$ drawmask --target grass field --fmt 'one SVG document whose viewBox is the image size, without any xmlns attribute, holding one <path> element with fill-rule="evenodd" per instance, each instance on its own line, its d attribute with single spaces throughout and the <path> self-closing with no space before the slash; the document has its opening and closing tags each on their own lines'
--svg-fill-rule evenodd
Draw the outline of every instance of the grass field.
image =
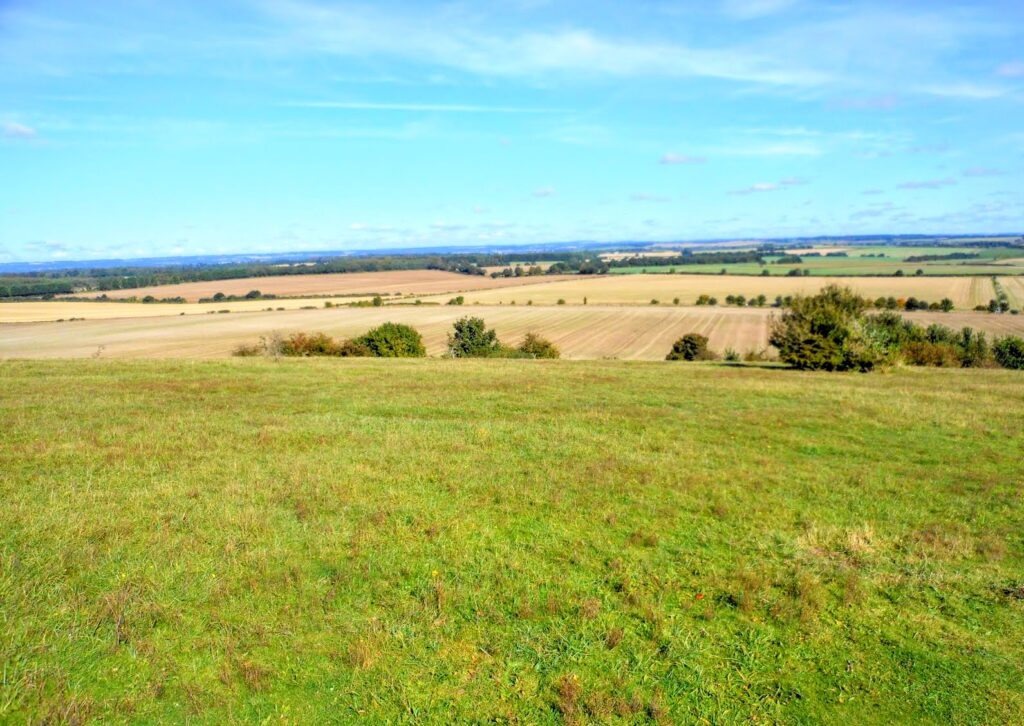
<svg viewBox="0 0 1024 726">
<path fill-rule="evenodd" d="M 1024 722 L 1024 512 L 1021 506 L 1024 403 L 1020 374 L 1012 371 L 915 369 L 868 375 L 816 374 L 698 364 L 504 361 L 231 360 L 214 363 L 75 361 L 0 364 L 0 604 L 0 722 L 50 723 L 579 722 L 915 724 L 1004 724 Z"/>
<path fill-rule="evenodd" d="M 782 257 L 769 255 L 764 258 L 770 263 L 763 266 L 753 263 L 741 263 L 710 266 L 704 265 L 679 265 L 674 268 L 677 273 L 701 273 L 715 272 L 724 268 L 729 274 L 760 275 L 765 269 L 772 275 L 784 275 L 791 269 L 807 270 L 813 276 L 892 275 L 901 269 L 906 276 L 913 276 L 919 268 L 926 275 L 1024 275 L 1024 265 L 1020 248 L 979 248 L 944 246 L 920 247 L 885 246 L 865 246 L 843 247 L 830 246 L 819 248 L 791 249 L 787 254 L 798 255 L 818 251 L 822 257 L 803 257 L 802 263 L 782 265 L 770 264 Z M 907 258 L 925 255 L 947 255 L 952 253 L 978 254 L 978 258 L 957 260 L 939 260 L 919 262 L 906 262 Z M 639 265 L 634 267 L 612 268 L 611 272 L 621 274 L 652 273 L 667 273 L 669 268 Z M 846 251 L 849 257 L 826 257 L 827 252 Z"/>
<path fill-rule="evenodd" d="M 674 341 L 686 333 L 697 332 L 709 336 L 712 349 L 722 351 L 729 346 L 741 353 L 767 346 L 770 309 L 723 307 L 629 306 L 411 306 L 406 305 L 375 308 L 345 308 L 242 313 L 227 315 L 202 315 L 6 325 L 0 325 L 0 358 L 86 357 L 98 354 L 104 357 L 216 358 L 228 356 L 239 343 L 252 343 L 274 332 L 324 332 L 340 338 L 356 336 L 388 320 L 413 325 L 424 337 L 429 355 L 439 355 L 445 351 L 446 338 L 457 318 L 468 315 L 481 316 L 507 343 L 517 343 L 529 331 L 548 337 L 561 349 L 563 357 L 583 359 L 613 358 L 648 360 L 662 360 Z M 911 319 L 922 324 L 937 322 L 955 329 L 968 326 L 996 335 L 1024 335 L 1024 316 L 959 313 L 909 313 Z M 120 307 L 120 303 L 97 306 Z"/>
<path fill-rule="evenodd" d="M 253 290 L 280 296 L 309 296 L 395 294 L 405 295 L 460 292 L 520 285 L 527 278 L 501 278 L 493 279 L 488 276 L 465 275 L 437 270 L 401 270 L 382 272 L 294 275 L 273 276 L 189 283 L 81 294 L 80 297 L 98 297 L 104 294 L 111 298 L 142 297 L 152 295 L 158 298 L 182 297 L 191 302 L 211 297 L 218 292 L 231 296 L 243 296 Z"/>
<path fill-rule="evenodd" d="M 718 296 L 720 303 L 729 294 L 757 295 L 766 294 L 771 301 L 776 295 L 813 294 L 829 283 L 844 285 L 871 299 L 890 295 L 899 298 L 914 297 L 936 302 L 945 297 L 952 299 L 958 308 L 968 310 L 993 298 L 994 291 L 989 277 L 914 278 L 874 277 L 848 278 L 759 277 L 744 275 L 680 275 L 655 274 L 621 275 L 609 274 L 600 276 L 570 277 L 558 281 L 474 292 L 466 295 L 466 301 L 491 304 L 516 302 L 521 305 L 531 300 L 536 304 L 555 304 L 561 298 L 568 304 L 581 304 L 585 296 L 590 304 L 649 304 L 651 299 L 657 299 L 664 304 L 679 296 L 682 304 L 693 304 L 700 294 Z M 442 296 L 427 299 L 445 301 Z"/>
</svg>

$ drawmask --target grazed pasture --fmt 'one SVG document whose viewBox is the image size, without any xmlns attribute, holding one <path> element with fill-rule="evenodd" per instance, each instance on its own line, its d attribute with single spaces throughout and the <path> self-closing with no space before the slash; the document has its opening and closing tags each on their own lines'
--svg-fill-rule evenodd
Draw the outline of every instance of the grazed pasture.
<svg viewBox="0 0 1024 726">
<path fill-rule="evenodd" d="M 730 347 L 741 353 L 766 346 L 771 310 L 758 308 L 647 306 L 425 306 L 399 305 L 376 308 L 343 308 L 164 317 L 0 325 L 0 358 L 86 357 L 99 353 L 102 357 L 213 358 L 226 356 L 240 343 L 252 343 L 275 332 L 320 331 L 339 337 L 355 336 L 385 321 L 408 323 L 423 333 L 429 354 L 442 354 L 453 320 L 465 315 L 481 316 L 506 342 L 517 343 L 526 332 L 540 333 L 557 344 L 566 358 L 585 359 L 616 358 L 631 360 L 657 360 L 663 358 L 674 340 L 686 333 L 697 332 L 710 336 L 711 346 L 720 351 Z M 1024 334 L 1024 316 L 954 313 L 914 313 L 909 316 L 920 323 L 938 322 L 954 328 L 969 326 L 995 334 Z"/>
<path fill-rule="evenodd" d="M 1021 724 L 1024 718 L 1024 560 L 1020 421 L 1024 418 L 1024 388 L 1019 371 L 904 369 L 880 375 L 802 373 L 700 364 L 473 360 L 231 360 L 219 361 L 104 361 L 10 362 L 0 365 L 0 664 L 0 723 L 406 723 Z"/>
</svg>

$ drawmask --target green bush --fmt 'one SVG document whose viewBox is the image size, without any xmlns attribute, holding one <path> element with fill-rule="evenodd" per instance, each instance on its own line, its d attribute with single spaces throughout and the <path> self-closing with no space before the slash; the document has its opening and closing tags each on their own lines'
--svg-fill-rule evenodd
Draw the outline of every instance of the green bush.
<svg viewBox="0 0 1024 726">
<path fill-rule="evenodd" d="M 901 350 L 901 355 L 905 363 L 916 366 L 952 367 L 961 367 L 961 362 L 956 347 L 949 343 L 924 341 L 912 341 L 903 346 Z"/>
<path fill-rule="evenodd" d="M 848 288 L 830 285 L 814 296 L 795 296 L 786 310 L 771 325 L 770 342 L 778 350 L 782 361 L 796 368 L 806 370 L 847 371 L 851 370 L 867 371 L 886 360 L 887 346 L 871 334 L 864 316 L 868 303 Z"/>
<path fill-rule="evenodd" d="M 714 360 L 718 357 L 714 352 L 708 349 L 708 337 L 695 333 L 690 333 L 677 340 L 665 360 L 683 360 L 687 361 L 708 360 Z"/>
<path fill-rule="evenodd" d="M 387 322 L 350 341 L 352 351 L 362 347 L 369 350 L 369 355 L 377 357 L 424 357 L 426 352 L 421 335 L 413 328 L 407 325 Z M 359 355 L 349 351 L 348 355 Z"/>
<path fill-rule="evenodd" d="M 997 340 L 993 348 L 994 357 L 999 364 L 1005 368 L 1019 370 L 1024 370 L 1024 339 L 1014 336 L 1009 336 Z"/>
<path fill-rule="evenodd" d="M 280 355 L 302 357 L 325 356 L 333 356 L 338 355 L 340 346 L 334 339 L 323 333 L 316 333 L 310 334 L 299 332 L 281 340 L 279 344 Z"/>
<path fill-rule="evenodd" d="M 501 346 L 495 331 L 486 329 L 483 319 L 476 317 L 462 317 L 454 323 L 453 330 L 448 337 L 448 352 L 453 357 L 493 357 L 501 353 Z"/>
<path fill-rule="evenodd" d="M 517 348 L 519 352 L 530 358 L 541 359 L 555 359 L 560 358 L 560 352 L 558 348 L 548 340 L 533 333 L 527 333 L 523 340 Z"/>
</svg>

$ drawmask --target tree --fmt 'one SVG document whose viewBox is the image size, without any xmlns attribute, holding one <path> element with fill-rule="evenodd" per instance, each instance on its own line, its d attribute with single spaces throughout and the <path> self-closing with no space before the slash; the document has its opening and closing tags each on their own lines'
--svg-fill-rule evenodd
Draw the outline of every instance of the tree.
<svg viewBox="0 0 1024 726">
<path fill-rule="evenodd" d="M 708 337 L 695 333 L 689 333 L 676 341 L 665 359 L 670 361 L 679 360 L 691 361 L 702 360 L 714 360 L 717 356 L 708 349 Z"/>
<path fill-rule="evenodd" d="M 954 309 L 954 305 L 953 301 L 949 298 L 943 298 L 939 304 L 941 310 L 945 312 L 949 312 Z"/>
<path fill-rule="evenodd" d="M 523 340 L 517 348 L 518 351 L 528 357 L 539 359 L 555 359 L 560 358 L 560 352 L 558 348 L 548 340 L 532 333 L 527 333 Z"/>
<path fill-rule="evenodd" d="M 375 295 L 372 299 L 372 305 L 376 307 L 383 306 L 383 298 L 379 295 Z"/>
<path fill-rule="evenodd" d="M 263 296 L 259 290 L 250 290 L 245 296 L 246 299 L 258 299 Z"/>
<path fill-rule="evenodd" d="M 997 340 L 993 347 L 994 356 L 997 362 L 1004 368 L 1019 370 L 1024 370 L 1024 339 L 1014 336 L 1009 336 Z"/>
<path fill-rule="evenodd" d="M 426 351 L 421 335 L 413 328 L 407 325 L 387 322 L 371 330 L 350 342 L 356 346 L 364 347 L 370 351 L 370 355 L 377 357 L 425 357 Z"/>
<path fill-rule="evenodd" d="M 464 296 L 460 295 L 453 298 L 448 301 L 447 305 L 463 305 L 465 300 Z"/>
<path fill-rule="evenodd" d="M 867 371 L 884 360 L 884 351 L 879 344 L 872 340 L 865 329 L 864 311 L 868 306 L 867 301 L 857 295 L 849 288 L 830 285 L 814 296 L 795 296 L 789 306 L 780 317 L 772 321 L 769 342 L 779 350 L 781 360 L 799 369 L 837 371 L 857 370 Z"/>
<path fill-rule="evenodd" d="M 487 330 L 483 319 L 476 317 L 462 317 L 454 323 L 453 330 L 448 337 L 448 352 L 453 357 L 489 357 L 500 351 L 500 345 L 496 333 L 493 329 Z"/>
</svg>

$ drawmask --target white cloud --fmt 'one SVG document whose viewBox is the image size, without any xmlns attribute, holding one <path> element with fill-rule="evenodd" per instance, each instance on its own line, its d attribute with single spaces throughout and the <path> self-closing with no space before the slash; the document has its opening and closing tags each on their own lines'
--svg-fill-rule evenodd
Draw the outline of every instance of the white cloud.
<svg viewBox="0 0 1024 726">
<path fill-rule="evenodd" d="M 541 198 L 553 196 L 555 193 L 555 189 L 551 186 L 545 186 L 534 190 L 533 195 L 535 197 Z"/>
<path fill-rule="evenodd" d="M 1005 173 L 1001 170 L 985 167 L 972 167 L 964 170 L 961 174 L 965 177 L 970 177 L 974 178 L 979 177 L 990 177 L 1001 176 Z"/>
<path fill-rule="evenodd" d="M 637 192 L 630 195 L 630 199 L 633 201 L 642 202 L 666 202 L 670 201 L 670 197 L 644 192 Z"/>
<path fill-rule="evenodd" d="M 733 195 L 744 195 L 781 190 L 790 187 L 803 185 L 807 183 L 805 179 L 793 176 L 782 179 L 776 182 L 763 182 L 757 183 L 745 188 L 730 191 L 729 193 Z"/>
<path fill-rule="evenodd" d="M 953 83 L 934 84 L 921 86 L 917 89 L 922 93 L 929 95 L 946 98 L 974 100 L 989 100 L 1004 97 L 1011 93 L 1010 89 L 1001 87 L 967 82 L 951 82 Z"/>
<path fill-rule="evenodd" d="M 1024 61 L 1013 61 L 1002 64 L 996 68 L 996 75 L 1011 78 L 1015 78 L 1024 77 Z"/>
<path fill-rule="evenodd" d="M 701 156 L 694 156 L 670 152 L 663 155 L 659 160 L 661 164 L 670 165 L 679 165 L 702 164 L 706 162 L 705 158 Z"/>
<path fill-rule="evenodd" d="M 13 139 L 24 140 L 30 140 L 37 137 L 37 132 L 34 128 L 15 122 L 4 122 L 0 124 L 0 131 L 4 137 Z"/>
<path fill-rule="evenodd" d="M 353 101 L 297 101 L 284 104 L 289 107 L 300 108 L 349 110 L 414 112 L 463 113 L 533 114 L 554 113 L 553 109 L 465 104 L 396 103 L 363 102 Z"/>
<path fill-rule="evenodd" d="M 898 185 L 898 188 L 912 190 L 935 189 L 954 185 L 958 182 L 952 178 L 942 178 L 940 179 L 933 179 L 909 181 Z"/>
<path fill-rule="evenodd" d="M 723 10 L 728 16 L 742 20 L 748 20 L 776 14 L 787 10 L 796 4 L 796 0 L 723 0 Z"/>
</svg>

